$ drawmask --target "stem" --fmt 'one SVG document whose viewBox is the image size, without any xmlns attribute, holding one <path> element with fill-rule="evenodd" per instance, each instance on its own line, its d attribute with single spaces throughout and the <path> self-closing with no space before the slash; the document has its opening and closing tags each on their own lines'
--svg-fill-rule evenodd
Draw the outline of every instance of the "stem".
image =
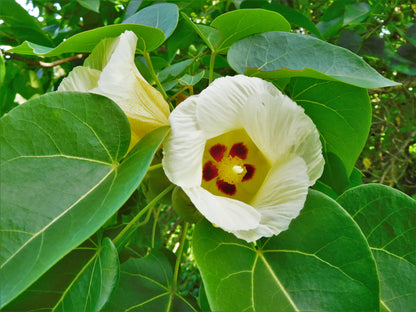
<svg viewBox="0 0 416 312">
<path fill-rule="evenodd" d="M 215 63 L 216 53 L 217 52 L 213 51 L 212 50 L 210 59 L 209 74 L 209 84 L 211 84 L 213 80 L 214 67 Z"/>
<path fill-rule="evenodd" d="M 113 242 L 118 250 L 120 250 L 126 243 L 129 238 L 136 229 L 141 225 L 139 222 L 140 218 L 150 209 L 153 208 L 156 203 L 165 195 L 174 188 L 175 185 L 172 184 L 169 186 L 158 195 L 146 206 L 129 222 L 126 226 L 113 240 Z"/>
<path fill-rule="evenodd" d="M 162 167 L 163 166 L 162 163 L 160 163 L 150 166 L 149 167 L 147 170 L 147 172 L 151 172 L 149 171 L 155 170 Z"/>
<path fill-rule="evenodd" d="M 155 243 L 155 239 L 156 227 L 159 215 L 161 211 L 161 206 L 160 204 L 156 212 L 154 217 L 154 221 L 152 230 L 152 234 L 151 247 L 153 250 Z"/>
<path fill-rule="evenodd" d="M 184 247 L 185 239 L 186 241 L 186 236 L 189 225 L 189 223 L 185 222 L 185 225 L 182 232 L 182 235 L 178 252 L 177 253 L 177 257 L 175 265 L 174 272 L 172 287 L 172 291 L 176 291 L 177 285 L 178 276 L 179 272 L 179 268 L 181 260 Z"/>
<path fill-rule="evenodd" d="M 155 71 L 154 70 L 150 56 L 151 55 L 147 52 L 143 54 L 147 65 L 152 75 L 153 79 L 154 79 L 159 90 L 162 94 L 166 100 L 168 100 L 168 96 L 162 86 L 160 81 L 159 80 Z M 173 110 L 173 105 L 169 102 L 170 109 Z"/>
</svg>

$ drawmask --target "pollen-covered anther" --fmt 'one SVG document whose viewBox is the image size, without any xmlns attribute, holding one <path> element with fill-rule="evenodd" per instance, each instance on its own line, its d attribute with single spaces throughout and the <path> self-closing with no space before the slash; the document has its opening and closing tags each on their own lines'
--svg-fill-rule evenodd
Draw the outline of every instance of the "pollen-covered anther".
<svg viewBox="0 0 416 312">
<path fill-rule="evenodd" d="M 223 158 L 222 161 L 217 164 L 218 168 L 218 174 L 221 180 L 230 184 L 236 184 L 242 181 L 247 172 L 247 171 L 244 165 L 243 160 L 238 157 L 233 157 L 229 155 L 229 156 Z"/>
</svg>

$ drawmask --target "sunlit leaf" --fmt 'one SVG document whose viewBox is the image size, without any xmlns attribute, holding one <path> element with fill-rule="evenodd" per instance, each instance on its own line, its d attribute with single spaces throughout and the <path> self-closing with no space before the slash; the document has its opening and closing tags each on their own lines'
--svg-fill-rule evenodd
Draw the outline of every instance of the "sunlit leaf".
<svg viewBox="0 0 416 312">
<path fill-rule="evenodd" d="M 204 282 L 209 303 L 213 311 L 277 311 L 377 311 L 379 307 L 379 285 L 376 267 L 366 240 L 353 220 L 335 201 L 319 192 L 311 191 L 304 207 L 300 214 L 291 224 L 288 230 L 276 236 L 259 241 L 256 246 L 238 239 L 233 235 L 211 225 L 206 221 L 197 224 L 193 238 L 193 251 Z"/>
<path fill-rule="evenodd" d="M 99 13 L 100 4 L 100 0 L 77 0 L 78 3 L 85 8 L 89 10 L 93 11 L 97 13 Z"/>
<path fill-rule="evenodd" d="M 276 12 L 260 9 L 243 9 L 228 12 L 221 15 L 214 19 L 214 20 L 210 25 L 215 28 L 221 33 L 222 39 L 219 44 L 215 48 L 217 52 L 223 51 L 227 49 L 235 42 L 243 38 L 253 34 L 271 31 L 290 31 L 290 25 L 283 16 Z"/>
<path fill-rule="evenodd" d="M 362 21 L 367 18 L 370 13 L 371 6 L 367 3 L 363 2 L 356 2 L 358 3 L 353 3 L 346 5 L 345 9 L 344 18 L 344 25 L 350 24 L 353 23 L 358 23 Z"/>
<path fill-rule="evenodd" d="M 200 80 L 204 77 L 205 71 L 200 71 L 200 72 L 194 75 L 189 75 L 187 74 L 183 76 L 179 79 L 179 83 L 184 86 L 193 85 L 197 84 Z"/>
<path fill-rule="evenodd" d="M 251 36 L 243 39 L 233 44 L 228 53 L 228 61 L 231 67 L 239 73 L 246 73 L 247 75 L 273 79 L 293 77 L 306 77 L 338 81 L 364 88 L 372 88 L 398 85 L 398 83 L 387 79 L 382 76 L 359 57 L 350 51 L 309 36 L 294 33 L 280 32 L 270 32 Z"/>
<path fill-rule="evenodd" d="M 380 184 L 370 184 L 351 188 L 336 200 L 349 212 L 361 228 L 368 241 L 376 261 L 381 287 L 381 305 L 385 311 L 399 312 L 404 311 L 409 311 L 416 306 L 416 290 L 415 286 L 416 276 L 416 201 L 398 190 Z"/>
<path fill-rule="evenodd" d="M 93 94 L 55 92 L 48 94 L 27 102 L 11 111 L 1 119 L 0 129 L 1 161 L 0 171 L 1 191 L 0 213 L 2 217 L 0 223 L 1 246 L 0 253 L 0 270 L 1 306 L 5 305 L 28 287 L 62 257 L 77 246 L 104 224 L 128 198 L 137 187 L 145 173 L 156 150 L 167 132 L 167 128 L 161 128 L 151 133 L 139 142 L 131 152 L 123 159 L 129 145 L 130 137 L 130 127 L 126 117 L 115 103 L 104 97 Z"/>
<path fill-rule="evenodd" d="M 20 54 L 48 56 L 56 56 L 65 53 L 70 53 L 74 52 L 78 53 L 85 52 L 91 52 L 96 45 L 103 39 L 109 37 L 116 37 L 127 30 L 133 31 L 138 36 L 137 49 L 140 53 L 152 51 L 162 44 L 164 40 L 164 33 L 159 29 L 144 25 L 126 24 L 116 24 L 90 30 L 76 34 L 64 41 L 55 48 L 40 45 L 27 41 L 20 45 L 8 51 Z"/>
</svg>

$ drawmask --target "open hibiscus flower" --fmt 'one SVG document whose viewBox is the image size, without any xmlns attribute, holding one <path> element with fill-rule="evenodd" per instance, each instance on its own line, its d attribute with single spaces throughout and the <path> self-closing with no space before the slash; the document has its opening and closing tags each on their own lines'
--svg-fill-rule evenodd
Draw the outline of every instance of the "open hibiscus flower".
<svg viewBox="0 0 416 312">
<path fill-rule="evenodd" d="M 318 132 L 314 124 L 301 107 L 284 95 L 272 84 L 261 79 L 239 76 L 219 78 L 198 95 L 190 97 L 179 105 L 170 116 L 171 132 L 164 144 L 164 152 L 163 167 L 168 178 L 183 189 L 200 212 L 212 223 L 248 242 L 278 234 L 288 228 L 291 220 L 297 216 L 303 207 L 309 187 L 321 176 L 324 164 Z"/>
<path fill-rule="evenodd" d="M 91 54 L 85 61 L 84 66 L 75 67 L 61 83 L 57 91 L 68 91 L 91 92 L 106 96 L 114 101 L 121 108 L 128 118 L 131 127 L 132 133 L 130 148 L 134 146 L 144 135 L 161 126 L 168 125 L 169 107 L 162 94 L 148 83 L 139 72 L 134 61 L 137 42 L 138 38 L 132 31 L 126 31 L 117 38 L 108 38 L 101 41 L 93 50 Z"/>
</svg>

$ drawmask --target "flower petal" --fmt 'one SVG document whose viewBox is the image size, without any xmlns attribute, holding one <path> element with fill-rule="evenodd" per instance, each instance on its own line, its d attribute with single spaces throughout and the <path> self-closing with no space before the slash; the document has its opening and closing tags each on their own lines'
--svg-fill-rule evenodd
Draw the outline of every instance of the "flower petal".
<svg viewBox="0 0 416 312">
<path fill-rule="evenodd" d="M 302 158 L 295 156 L 284 164 L 279 164 L 272 167 L 263 184 L 250 204 L 261 214 L 261 220 L 258 228 L 248 231 L 239 231 L 235 233 L 236 236 L 249 242 L 254 241 L 262 237 L 267 237 L 278 234 L 288 228 L 291 221 L 297 217 L 304 205 L 308 191 L 309 179 L 306 165 Z"/>
<path fill-rule="evenodd" d="M 260 93 L 249 98 L 241 116 L 246 130 L 253 141 L 271 162 L 286 162 L 288 157 L 292 157 L 293 154 L 300 156 L 305 160 L 310 181 L 310 185 L 314 184 L 317 178 L 319 178 L 323 171 L 324 161 L 321 150 L 322 148 L 319 137 L 319 134 L 313 122 L 304 112 L 303 108 L 299 106 L 288 97 L 279 92 L 274 95 L 267 93 Z"/>
<path fill-rule="evenodd" d="M 259 226 L 259 223 L 261 216 L 253 207 L 240 201 L 220 196 L 215 196 L 201 187 L 195 187 L 191 188 L 184 188 L 184 190 L 196 207 L 207 220 L 226 231 L 230 232 L 253 229 Z"/>
<path fill-rule="evenodd" d="M 86 67 L 80 66 L 76 66 L 68 75 L 68 76 L 63 79 L 58 88 L 58 91 L 72 91 L 87 92 L 92 89 L 96 87 L 101 73 L 100 71 Z"/>
<path fill-rule="evenodd" d="M 193 101 L 198 102 L 197 113 L 198 123 L 208 139 L 215 137 L 229 131 L 242 128 L 244 125 L 241 119 L 242 108 L 244 107 L 249 97 L 263 92 L 274 94 L 279 90 L 271 84 L 258 78 L 251 77 L 251 78 L 241 75 L 230 77 L 224 77 L 216 79 L 209 87 L 204 90 L 197 96 L 192 98 Z"/>
<path fill-rule="evenodd" d="M 184 101 L 174 109 L 169 118 L 171 125 L 171 132 L 164 142 L 163 151 L 164 156 L 162 160 L 164 170 L 170 181 L 182 187 L 192 187 L 201 185 L 202 177 L 202 161 L 205 144 L 205 138 L 202 131 L 198 127 L 195 113 L 196 109 L 196 103 L 192 101 Z"/>
<path fill-rule="evenodd" d="M 136 47 L 137 39 L 136 35 L 132 31 L 127 31 L 120 36 L 119 41 L 108 63 L 103 70 L 98 83 L 98 87 L 91 91 L 108 97 L 117 103 L 127 116 L 129 120 L 133 132 L 140 138 L 149 132 L 163 125 L 168 125 L 169 108 L 161 93 L 145 81 L 139 72 L 134 62 L 134 56 Z"/>
</svg>

